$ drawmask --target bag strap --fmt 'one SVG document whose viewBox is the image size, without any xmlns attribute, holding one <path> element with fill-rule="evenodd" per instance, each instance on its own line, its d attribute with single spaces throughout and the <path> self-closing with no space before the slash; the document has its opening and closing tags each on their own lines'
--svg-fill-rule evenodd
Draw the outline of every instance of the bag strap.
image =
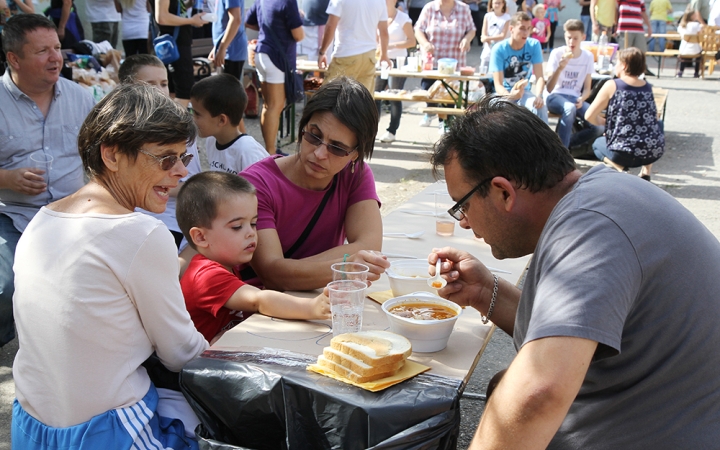
<svg viewBox="0 0 720 450">
<path fill-rule="evenodd" d="M 326 192 L 322 200 L 311 219 L 300 236 L 290 248 L 282 254 L 287 259 L 292 256 L 305 241 L 314 227 L 323 211 L 330 197 L 331 197 L 335 190 L 337 182 L 337 176 L 335 176 L 330 187 Z M 246 268 L 240 271 L 240 276 L 242 280 L 248 280 L 257 277 L 257 274 L 251 266 L 247 266 Z"/>
<path fill-rule="evenodd" d="M 325 194 L 314 215 L 299 238 L 297 240 L 293 246 L 284 253 L 285 258 L 289 258 L 305 241 L 317 222 L 325 207 L 336 186 L 336 177 L 334 177 L 331 186 Z"/>
<path fill-rule="evenodd" d="M 150 1 L 150 6 L 152 11 L 151 14 L 151 20 L 150 25 L 152 34 L 154 39 L 160 35 L 160 27 L 157 23 L 155 19 L 154 10 L 155 10 L 154 1 Z M 179 26 L 174 27 L 173 37 L 176 42 L 179 32 Z M 181 9 L 180 2 L 183 0 L 177 0 L 177 16 L 180 17 Z M 155 29 L 157 25 L 157 30 Z"/>
</svg>

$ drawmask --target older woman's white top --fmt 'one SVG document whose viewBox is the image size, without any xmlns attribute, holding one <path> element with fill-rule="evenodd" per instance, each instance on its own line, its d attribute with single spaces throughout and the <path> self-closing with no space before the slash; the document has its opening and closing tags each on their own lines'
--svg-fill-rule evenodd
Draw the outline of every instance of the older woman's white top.
<svg viewBox="0 0 720 450">
<path fill-rule="evenodd" d="M 151 382 L 141 363 L 155 351 L 167 368 L 176 371 L 208 347 L 207 341 L 196 330 L 186 310 L 178 279 L 177 251 L 172 237 L 160 221 L 138 212 L 121 215 L 60 213 L 42 207 L 23 234 L 16 249 L 14 311 L 20 345 L 13 367 L 17 399 L 28 413 L 50 427 L 66 427 L 86 422 L 92 417 L 110 410 L 135 404 L 147 393 Z"/>
</svg>

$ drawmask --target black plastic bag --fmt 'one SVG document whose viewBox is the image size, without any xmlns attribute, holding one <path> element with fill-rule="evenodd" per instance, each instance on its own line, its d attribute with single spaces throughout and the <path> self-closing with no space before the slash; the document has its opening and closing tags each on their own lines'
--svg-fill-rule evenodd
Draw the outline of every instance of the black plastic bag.
<svg viewBox="0 0 720 450">
<path fill-rule="evenodd" d="M 461 381 L 444 377 L 423 374 L 379 392 L 374 393 L 307 371 L 306 366 L 316 360 L 310 356 L 264 348 L 262 352 L 234 352 L 208 351 L 186 365 L 181 373 L 181 389 L 204 426 L 197 432 L 204 449 L 339 449 L 452 449 L 456 448 L 460 419 L 459 401 Z"/>
</svg>

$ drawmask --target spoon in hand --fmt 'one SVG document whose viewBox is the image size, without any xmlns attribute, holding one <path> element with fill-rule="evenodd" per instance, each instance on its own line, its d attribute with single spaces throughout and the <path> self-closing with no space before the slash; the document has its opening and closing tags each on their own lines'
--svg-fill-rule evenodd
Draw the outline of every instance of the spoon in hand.
<svg viewBox="0 0 720 450">
<path fill-rule="evenodd" d="M 427 282 L 430 287 L 436 289 L 442 289 L 447 285 L 447 281 L 443 278 L 442 278 L 440 274 L 441 270 L 441 261 L 439 257 L 436 263 L 436 273 L 434 277 L 427 280 Z"/>
</svg>

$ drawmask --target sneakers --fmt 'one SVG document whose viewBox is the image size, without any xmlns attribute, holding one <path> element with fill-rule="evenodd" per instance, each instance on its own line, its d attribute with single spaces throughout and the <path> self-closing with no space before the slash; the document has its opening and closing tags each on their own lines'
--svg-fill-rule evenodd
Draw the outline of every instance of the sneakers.
<svg viewBox="0 0 720 450">
<path fill-rule="evenodd" d="M 677 72 L 675 77 L 677 78 L 681 78 L 683 76 L 683 72 L 679 71 Z"/>
<path fill-rule="evenodd" d="M 444 135 L 447 131 L 446 124 L 448 122 L 444 121 L 440 121 L 439 123 L 438 132 L 440 136 Z"/>
<path fill-rule="evenodd" d="M 424 114 L 419 123 L 419 126 L 423 127 L 427 127 L 431 126 L 432 118 L 433 117 L 428 114 Z"/>
<path fill-rule="evenodd" d="M 289 154 L 280 150 L 281 149 L 276 149 L 275 154 L 283 156 L 289 156 Z"/>
<path fill-rule="evenodd" d="M 388 131 L 386 131 L 380 138 L 380 142 L 385 143 L 390 143 L 395 142 L 396 138 L 394 134 Z"/>
</svg>

